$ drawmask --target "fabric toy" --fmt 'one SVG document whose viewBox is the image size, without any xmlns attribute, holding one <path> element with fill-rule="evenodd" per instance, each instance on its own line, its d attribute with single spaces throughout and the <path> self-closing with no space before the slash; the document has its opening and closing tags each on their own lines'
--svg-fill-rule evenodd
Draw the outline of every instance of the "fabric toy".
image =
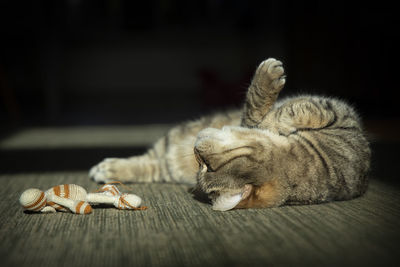
<svg viewBox="0 0 400 267">
<path fill-rule="evenodd" d="M 73 184 L 57 185 L 44 192 L 38 189 L 32 188 L 25 191 L 21 194 L 19 201 L 23 208 L 30 211 L 43 212 L 70 211 L 77 214 L 88 214 L 92 212 L 92 208 L 90 204 L 111 204 L 120 209 L 144 210 L 148 207 L 139 207 L 141 203 L 141 198 L 133 194 L 121 193 L 114 183 L 118 183 L 120 182 L 107 183 L 94 193 L 87 193 L 83 187 Z"/>
</svg>

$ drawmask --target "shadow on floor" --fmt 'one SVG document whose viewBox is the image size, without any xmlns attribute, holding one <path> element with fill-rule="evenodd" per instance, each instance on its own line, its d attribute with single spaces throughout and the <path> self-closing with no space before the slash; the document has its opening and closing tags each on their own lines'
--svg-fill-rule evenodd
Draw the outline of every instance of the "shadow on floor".
<svg viewBox="0 0 400 267">
<path fill-rule="evenodd" d="M 123 148 L 75 148 L 41 149 L 20 149 L 0 150 L 0 173 L 42 172 L 64 171 L 73 170 L 87 170 L 105 158 L 112 157 L 128 157 L 141 154 L 146 151 L 146 147 L 127 147 Z"/>
</svg>

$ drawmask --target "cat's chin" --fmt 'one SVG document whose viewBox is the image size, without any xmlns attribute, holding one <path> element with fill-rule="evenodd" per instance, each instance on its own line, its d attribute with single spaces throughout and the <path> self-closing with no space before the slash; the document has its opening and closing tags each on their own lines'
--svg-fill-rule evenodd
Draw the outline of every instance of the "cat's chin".
<svg viewBox="0 0 400 267">
<path fill-rule="evenodd" d="M 218 197 L 214 200 L 213 201 L 212 206 L 213 210 L 222 211 L 226 211 L 230 210 L 234 208 L 243 200 L 247 198 L 250 194 L 252 190 L 252 185 L 248 184 L 247 184 L 237 193 L 220 193 Z"/>
</svg>

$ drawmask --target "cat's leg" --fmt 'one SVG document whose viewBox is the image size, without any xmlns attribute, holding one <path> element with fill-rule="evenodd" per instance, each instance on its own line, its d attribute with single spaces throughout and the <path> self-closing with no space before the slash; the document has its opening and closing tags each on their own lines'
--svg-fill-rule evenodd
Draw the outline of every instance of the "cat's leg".
<svg viewBox="0 0 400 267">
<path fill-rule="evenodd" d="M 168 156 L 169 147 L 172 144 L 169 144 L 170 134 L 167 135 L 159 139 L 152 148 L 148 150 L 146 154 L 124 158 L 106 158 L 98 164 L 91 168 L 89 175 L 94 181 L 99 182 L 121 181 L 122 182 L 167 182 L 172 179 L 168 164 L 167 160 Z"/>
<path fill-rule="evenodd" d="M 259 126 L 261 128 L 267 128 L 285 135 L 301 130 L 321 129 L 338 126 L 352 128 L 361 130 L 359 126 L 359 120 L 353 109 L 349 106 L 340 101 L 330 98 L 307 96 L 286 99 L 283 104 L 268 114 Z"/>
<path fill-rule="evenodd" d="M 157 181 L 161 180 L 162 175 L 159 161 L 153 157 L 151 151 L 150 152 L 140 156 L 136 156 L 128 158 L 107 158 L 98 164 L 91 168 L 89 175 L 94 181 L 99 182 L 105 183 L 113 181 L 130 182 L 148 182 Z"/>
<path fill-rule="evenodd" d="M 270 111 L 285 83 L 284 70 L 282 66 L 282 62 L 272 58 L 269 58 L 261 63 L 258 67 L 250 85 L 246 96 L 246 100 L 242 117 L 241 125 L 245 127 L 257 127 L 262 121 L 266 114 Z"/>
<path fill-rule="evenodd" d="M 196 162 L 193 151 L 193 146 L 195 141 L 195 137 L 202 125 L 202 121 L 179 125 L 171 129 L 166 136 L 160 138 L 148 152 L 144 155 L 127 158 L 115 158 L 105 159 L 90 170 L 89 176 L 97 182 L 108 182 L 117 180 L 124 182 L 165 182 L 188 183 L 194 184 L 196 180 L 196 173 L 198 169 L 198 165 Z"/>
</svg>

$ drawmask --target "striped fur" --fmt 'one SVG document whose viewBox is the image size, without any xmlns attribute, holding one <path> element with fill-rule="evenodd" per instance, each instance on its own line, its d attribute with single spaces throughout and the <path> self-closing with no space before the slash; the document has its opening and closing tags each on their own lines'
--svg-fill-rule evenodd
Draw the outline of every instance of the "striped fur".
<svg viewBox="0 0 400 267">
<path fill-rule="evenodd" d="M 99 182 L 107 182 L 114 179 L 127 182 L 174 182 L 193 183 L 213 199 L 224 193 L 235 194 L 242 191 L 246 185 L 251 188 L 250 193 L 239 203 L 238 208 L 264 207 L 278 206 L 283 204 L 318 203 L 335 200 L 347 200 L 361 195 L 365 192 L 368 183 L 367 176 L 370 165 L 370 151 L 369 144 L 364 135 L 360 120 L 354 109 L 343 101 L 333 98 L 303 95 L 277 101 L 278 95 L 286 82 L 281 61 L 269 59 L 259 65 L 247 93 L 243 111 L 232 111 L 202 118 L 196 121 L 181 124 L 170 130 L 168 134 L 162 138 L 144 155 L 123 159 L 106 159 L 91 169 L 90 176 Z"/>
</svg>

